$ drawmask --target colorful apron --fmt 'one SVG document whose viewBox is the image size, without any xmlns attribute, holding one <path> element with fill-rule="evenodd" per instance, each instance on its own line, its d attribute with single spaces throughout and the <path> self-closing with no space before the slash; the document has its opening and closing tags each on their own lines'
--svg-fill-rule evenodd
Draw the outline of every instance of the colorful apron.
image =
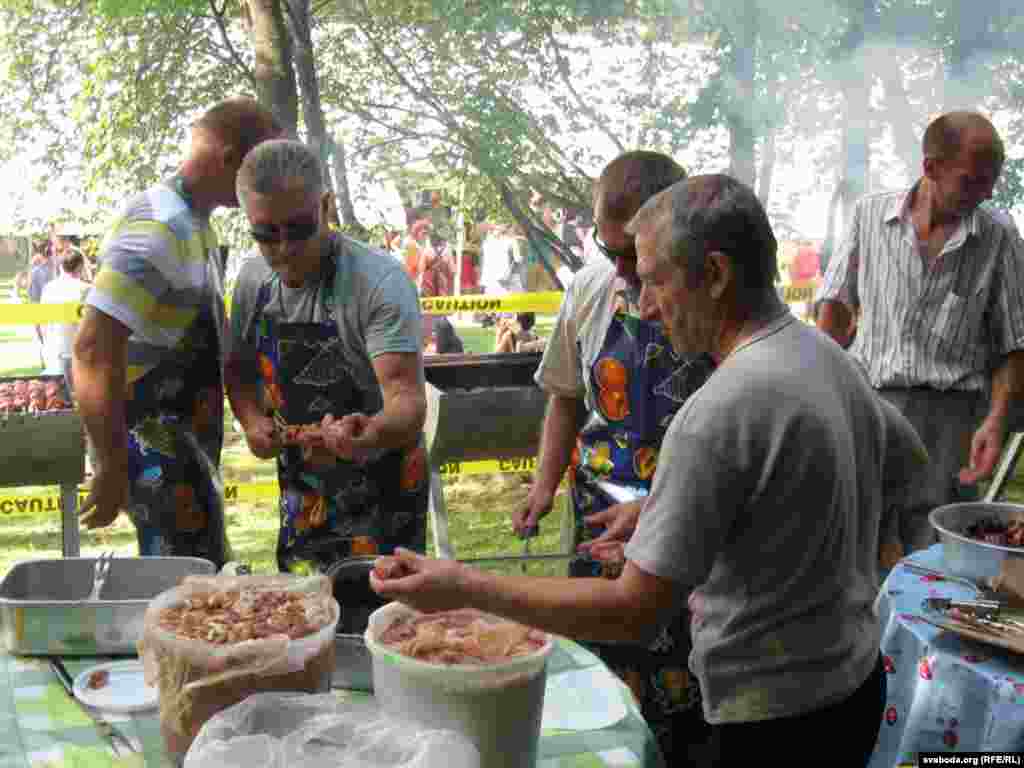
<svg viewBox="0 0 1024 768">
<path fill-rule="evenodd" d="M 325 572 L 332 563 L 349 556 L 363 554 L 390 554 L 398 545 L 421 552 L 425 550 L 428 491 L 425 448 L 421 439 L 415 448 L 390 452 L 364 464 L 340 460 L 326 468 L 304 462 L 301 447 L 289 446 L 278 456 L 280 527 L 277 550 L 280 571 L 300 573 Z M 344 353 L 334 313 L 334 261 L 321 277 L 322 299 L 318 294 L 309 322 L 281 322 L 266 312 L 277 276 L 261 286 L 256 306 L 257 350 L 267 403 L 272 412 L 289 424 L 319 423 L 327 412 L 337 417 L 356 412 L 372 414 L 379 406 L 379 395 L 360 388 Z M 317 301 L 323 310 L 323 320 L 313 320 Z"/>
<path fill-rule="evenodd" d="M 207 298 L 178 348 L 167 350 L 163 360 L 130 385 L 125 407 L 129 439 L 130 504 L 128 510 L 137 530 L 140 556 L 191 556 L 209 559 L 219 568 L 230 558 L 225 527 L 222 483 L 219 466 L 223 440 L 224 394 L 221 369 L 222 340 L 225 327 L 222 266 L 204 240 L 208 278 Z"/>
<path fill-rule="evenodd" d="M 587 526 L 582 519 L 617 503 L 597 486 L 602 481 L 648 493 L 656 467 L 659 449 L 670 421 L 684 402 L 706 381 L 714 366 L 707 356 L 689 359 L 675 355 L 659 324 L 643 321 L 620 290 L 617 307 L 596 360 L 586 373 L 594 407 L 577 441 L 570 469 L 570 486 L 576 533 L 574 547 L 601 534 L 604 528 Z M 684 610 L 651 646 L 588 644 L 632 689 L 667 758 L 672 751 L 681 765 L 688 733 L 704 729 L 697 683 L 687 672 L 690 648 L 689 614 Z M 621 570 L 580 555 L 569 564 L 571 576 L 615 578 Z M 681 745 L 674 749 L 673 739 Z"/>
</svg>

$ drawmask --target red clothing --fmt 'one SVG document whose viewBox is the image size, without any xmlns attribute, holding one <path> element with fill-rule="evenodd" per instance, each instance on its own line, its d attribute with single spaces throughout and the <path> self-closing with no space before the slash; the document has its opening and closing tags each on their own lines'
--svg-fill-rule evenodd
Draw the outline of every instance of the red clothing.
<svg viewBox="0 0 1024 768">
<path fill-rule="evenodd" d="M 791 282 L 799 282 L 813 279 L 819 276 L 820 264 L 819 254 L 813 246 L 801 246 L 798 250 L 790 266 L 790 276 Z"/>
</svg>

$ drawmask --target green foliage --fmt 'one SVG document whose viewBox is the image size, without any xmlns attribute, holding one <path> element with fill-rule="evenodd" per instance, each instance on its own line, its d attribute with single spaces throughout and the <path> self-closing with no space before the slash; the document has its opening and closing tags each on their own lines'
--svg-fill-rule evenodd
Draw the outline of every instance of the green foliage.
<svg viewBox="0 0 1024 768">
<path fill-rule="evenodd" d="M 185 15 L 205 12 L 209 9 L 208 0 L 94 0 L 95 8 L 100 15 L 110 18 L 120 19 L 145 17 L 151 15 Z"/>
</svg>

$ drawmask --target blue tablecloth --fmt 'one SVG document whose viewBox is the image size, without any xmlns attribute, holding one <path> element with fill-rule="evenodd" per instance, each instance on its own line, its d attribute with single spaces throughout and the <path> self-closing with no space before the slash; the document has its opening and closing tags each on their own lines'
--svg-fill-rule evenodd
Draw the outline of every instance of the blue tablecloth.
<svg viewBox="0 0 1024 768">
<path fill-rule="evenodd" d="M 891 768 L 902 765 L 916 765 L 917 752 L 1024 751 L 1024 657 L 996 647 L 962 638 L 922 620 L 922 603 L 926 597 L 975 598 L 968 586 L 914 573 L 898 564 L 883 584 L 876 604 L 883 632 L 881 646 L 888 675 L 888 699 L 876 749 L 869 768 Z M 945 570 L 940 544 L 905 559 L 938 570 Z"/>
<path fill-rule="evenodd" d="M 92 722 L 67 697 L 44 660 L 11 656 L 0 651 L 0 768 L 106 768 L 111 765 L 126 768 L 162 768 L 173 765 L 164 753 L 156 711 L 132 715 L 106 715 L 119 730 L 142 746 L 142 752 L 116 760 L 100 738 Z M 593 654 L 574 642 L 560 639 L 548 661 L 548 681 L 537 768 L 664 768 L 664 760 L 627 687 Z M 93 659 L 64 659 L 73 676 L 101 660 Z M 338 696 L 361 695 L 338 691 Z"/>
</svg>

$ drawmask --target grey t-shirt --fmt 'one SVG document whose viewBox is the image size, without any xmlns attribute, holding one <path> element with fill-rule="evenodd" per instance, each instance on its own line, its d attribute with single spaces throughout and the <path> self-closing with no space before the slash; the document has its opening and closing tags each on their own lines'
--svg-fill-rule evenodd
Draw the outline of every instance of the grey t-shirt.
<svg viewBox="0 0 1024 768">
<path fill-rule="evenodd" d="M 263 311 L 278 322 L 335 322 L 338 327 L 342 354 L 360 389 L 372 395 L 377 404 L 372 413 L 383 406 L 382 394 L 372 366 L 372 360 L 383 353 L 422 353 L 422 327 L 418 296 L 414 285 L 400 264 L 391 256 L 346 237 L 332 236 L 331 255 L 338 272 L 329 286 L 323 279 L 309 281 L 299 289 L 291 289 L 280 281 L 262 257 L 249 259 L 242 266 L 232 295 L 230 355 L 238 361 L 255 361 L 258 329 L 256 310 L 257 299 L 262 285 L 269 285 L 269 296 Z"/>
<path fill-rule="evenodd" d="M 705 385 L 684 404 L 668 429 L 651 492 L 625 555 L 643 570 L 678 583 L 689 594 L 694 645 L 689 665 L 700 681 L 706 717 L 710 723 L 757 721 L 802 714 L 844 699 L 866 680 L 878 656 L 879 628 L 871 607 L 877 588 L 878 531 L 887 491 L 905 485 L 928 455 L 910 424 L 876 395 L 857 366 L 835 343 L 787 312 L 726 358 Z"/>
</svg>

